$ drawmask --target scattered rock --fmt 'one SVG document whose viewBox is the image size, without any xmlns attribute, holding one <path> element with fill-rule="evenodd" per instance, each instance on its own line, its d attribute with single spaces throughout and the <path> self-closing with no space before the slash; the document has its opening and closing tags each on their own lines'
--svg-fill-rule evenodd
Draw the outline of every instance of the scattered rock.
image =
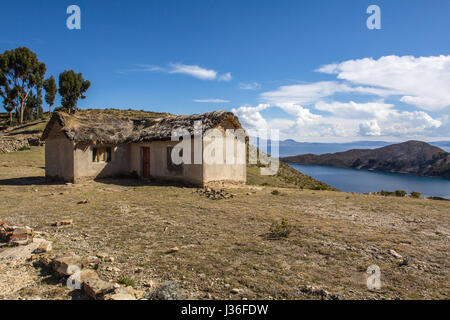
<svg viewBox="0 0 450 320">
<path fill-rule="evenodd" d="M 86 204 L 90 202 L 89 199 L 87 199 L 77 202 L 77 204 Z"/>
<path fill-rule="evenodd" d="M 240 290 L 236 288 L 233 288 L 233 290 L 232 288 L 230 292 L 233 294 L 239 294 L 240 292 Z"/>
<path fill-rule="evenodd" d="M 132 295 L 128 293 L 115 293 L 115 292 L 112 294 L 108 294 L 104 296 L 104 300 L 136 300 L 136 298 Z"/>
<path fill-rule="evenodd" d="M 73 223 L 73 219 L 64 219 L 66 220 L 62 220 L 58 221 L 51 226 L 54 226 L 58 227 L 61 226 L 72 225 Z"/>
<path fill-rule="evenodd" d="M 154 288 L 156 285 L 155 281 L 151 280 L 149 280 L 144 283 L 142 284 L 146 287 L 150 288 Z"/>
<path fill-rule="evenodd" d="M 179 251 L 179 248 L 178 247 L 174 247 L 170 249 L 166 252 L 167 254 L 174 253 L 175 253 Z"/>
<path fill-rule="evenodd" d="M 93 277 L 86 279 L 83 283 L 83 288 L 86 293 L 91 297 L 95 299 L 103 298 L 104 295 L 115 292 L 114 291 L 114 285 L 110 282 L 105 281 L 100 279 L 97 277 Z"/>
<path fill-rule="evenodd" d="M 25 245 L 29 243 L 33 236 L 33 231 L 31 228 L 27 227 L 10 226 L 6 220 L 0 220 L 0 240 L 7 242 L 13 242 L 12 245 L 18 245 L 20 244 Z"/>
<path fill-rule="evenodd" d="M 403 256 L 398 253 L 394 250 L 390 249 L 392 250 L 389 250 L 389 253 L 394 257 L 397 259 L 403 259 Z"/>
<path fill-rule="evenodd" d="M 167 281 L 157 288 L 150 297 L 151 299 L 158 300 L 183 300 L 184 298 L 179 287 L 177 283 L 173 281 Z"/>
<path fill-rule="evenodd" d="M 33 253 L 37 254 L 44 253 L 48 252 L 52 250 L 52 243 L 49 241 L 45 241 L 44 239 L 44 241 L 40 243 L 37 249 L 35 249 Z"/>
<path fill-rule="evenodd" d="M 97 257 L 103 260 L 107 258 L 107 254 L 102 252 L 100 252 L 96 254 Z"/>
<path fill-rule="evenodd" d="M 218 190 L 215 190 L 210 188 L 206 188 L 204 189 L 200 189 L 193 192 L 196 192 L 212 200 L 218 200 L 225 199 L 229 199 L 234 197 L 234 194 L 229 193 L 222 189 Z"/>
<path fill-rule="evenodd" d="M 80 279 L 79 279 L 81 283 L 83 283 L 90 278 L 99 278 L 98 274 L 93 270 L 87 269 L 85 269 L 80 272 Z"/>
<path fill-rule="evenodd" d="M 81 264 L 81 257 L 74 254 L 65 254 L 67 255 L 63 255 L 56 257 L 52 260 L 53 270 L 62 276 L 69 276 L 76 272 L 76 271 L 81 270 L 82 265 Z M 77 266 L 78 270 L 75 268 Z"/>
</svg>

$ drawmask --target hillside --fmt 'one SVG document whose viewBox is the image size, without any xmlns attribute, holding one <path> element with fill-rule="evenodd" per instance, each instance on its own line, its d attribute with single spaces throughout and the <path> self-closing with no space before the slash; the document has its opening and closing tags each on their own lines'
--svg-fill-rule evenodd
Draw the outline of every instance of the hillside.
<svg viewBox="0 0 450 320">
<path fill-rule="evenodd" d="M 450 179 L 450 157 L 448 153 L 439 148 L 420 141 L 410 141 L 391 145 L 375 149 L 357 149 L 331 154 L 316 155 L 310 154 L 281 158 L 288 163 L 301 164 L 318 165 L 350 168 L 372 170 L 378 170 L 391 172 L 406 173 L 427 176 L 442 177 Z"/>
</svg>

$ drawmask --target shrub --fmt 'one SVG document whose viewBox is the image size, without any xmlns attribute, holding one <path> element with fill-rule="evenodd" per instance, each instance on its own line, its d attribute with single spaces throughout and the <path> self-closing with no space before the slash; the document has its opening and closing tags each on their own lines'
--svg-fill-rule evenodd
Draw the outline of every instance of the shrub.
<svg viewBox="0 0 450 320">
<path fill-rule="evenodd" d="M 122 277 L 118 279 L 118 283 L 122 284 L 128 287 L 129 286 L 133 287 L 134 289 L 135 285 L 135 281 L 131 279 L 124 277 Z"/>
<path fill-rule="evenodd" d="M 404 190 L 396 190 L 395 192 L 395 196 L 400 197 L 405 197 L 408 193 Z"/>
<path fill-rule="evenodd" d="M 413 198 L 419 199 L 421 197 L 421 193 L 416 191 L 412 191 L 414 192 L 411 192 L 410 196 Z"/>
<path fill-rule="evenodd" d="M 293 226 L 284 218 L 280 222 L 274 221 L 270 227 L 270 238 L 274 239 L 287 238 L 293 230 Z"/>
<path fill-rule="evenodd" d="M 22 146 L 22 147 L 17 150 L 20 151 L 25 151 L 30 150 L 32 149 L 28 146 Z"/>
<path fill-rule="evenodd" d="M 384 190 L 382 190 L 378 193 L 381 195 L 384 196 L 388 196 L 405 197 L 408 193 L 404 190 L 397 190 L 393 192 Z"/>
<path fill-rule="evenodd" d="M 274 190 L 270 193 L 273 195 L 280 195 L 281 194 L 280 191 L 276 190 Z"/>
</svg>

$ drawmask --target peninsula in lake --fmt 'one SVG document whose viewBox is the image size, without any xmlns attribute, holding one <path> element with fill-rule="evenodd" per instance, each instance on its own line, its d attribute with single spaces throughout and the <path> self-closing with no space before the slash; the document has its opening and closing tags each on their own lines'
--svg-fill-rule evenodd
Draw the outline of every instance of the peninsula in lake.
<svg viewBox="0 0 450 320">
<path fill-rule="evenodd" d="M 287 157 L 280 159 L 288 163 L 312 165 L 317 165 L 337 167 L 386 171 L 390 172 L 414 174 L 423 176 L 440 177 L 450 179 L 450 154 L 442 149 L 424 142 L 418 141 L 408 141 L 403 143 L 390 145 L 375 149 L 355 149 L 343 152 L 318 155 L 308 154 Z"/>
</svg>

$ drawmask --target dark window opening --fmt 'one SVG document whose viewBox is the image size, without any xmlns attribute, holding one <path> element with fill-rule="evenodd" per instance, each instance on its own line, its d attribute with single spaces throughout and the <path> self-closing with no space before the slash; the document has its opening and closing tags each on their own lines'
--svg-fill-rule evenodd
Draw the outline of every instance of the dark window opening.
<svg viewBox="0 0 450 320">
<path fill-rule="evenodd" d="M 95 162 L 110 162 L 112 158 L 112 151 L 111 147 L 109 147 L 97 148 L 97 147 L 92 149 L 92 161 Z"/>
</svg>

